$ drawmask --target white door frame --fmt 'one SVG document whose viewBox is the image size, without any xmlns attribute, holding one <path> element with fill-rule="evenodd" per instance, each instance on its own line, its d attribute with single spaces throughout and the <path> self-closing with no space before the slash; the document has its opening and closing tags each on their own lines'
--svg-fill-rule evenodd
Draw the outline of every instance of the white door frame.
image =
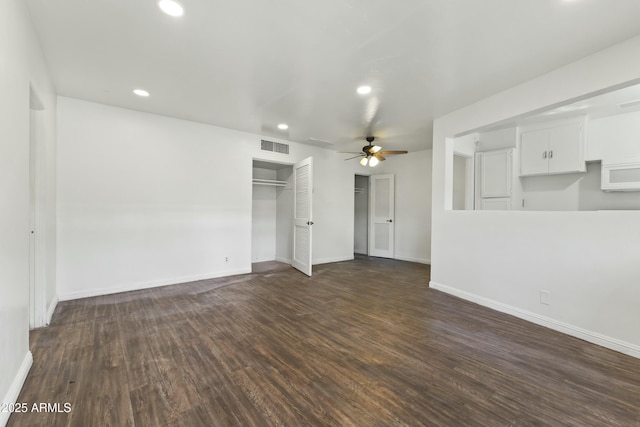
<svg viewBox="0 0 640 427">
<path fill-rule="evenodd" d="M 395 179 L 394 174 L 369 175 L 369 255 L 372 256 L 388 258 L 394 258 L 395 236 Z M 389 179 L 389 203 L 383 215 L 377 216 L 375 207 L 376 201 L 376 181 L 384 179 Z M 388 250 L 382 250 L 376 249 L 375 240 L 376 232 L 376 224 L 388 224 Z"/>
<path fill-rule="evenodd" d="M 313 203 L 313 158 L 309 157 L 294 165 L 293 169 L 294 183 L 294 203 L 293 234 L 292 257 L 292 266 L 310 277 L 312 274 L 312 255 Z M 302 176 L 297 175 L 299 170 Z M 302 172 L 305 167 L 306 171 Z"/>
</svg>

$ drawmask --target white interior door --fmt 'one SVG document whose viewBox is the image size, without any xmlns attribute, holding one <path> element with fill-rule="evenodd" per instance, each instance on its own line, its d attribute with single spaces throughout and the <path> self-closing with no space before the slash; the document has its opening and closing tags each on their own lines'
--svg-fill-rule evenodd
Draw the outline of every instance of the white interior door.
<svg viewBox="0 0 640 427">
<path fill-rule="evenodd" d="M 313 173 L 313 165 L 312 158 L 310 157 L 298 163 L 294 167 L 294 208 L 293 247 L 292 266 L 309 276 L 312 276 L 312 227 L 313 223 L 312 206 Z"/>
<path fill-rule="evenodd" d="M 513 149 L 505 149 L 479 153 L 481 180 L 480 185 L 482 198 L 510 197 L 512 193 L 513 171 Z"/>
<path fill-rule="evenodd" d="M 394 174 L 385 174 L 383 175 L 374 175 L 370 176 L 370 211 L 369 254 L 373 256 L 389 258 L 394 258 L 394 228 L 395 224 L 394 205 Z"/>
<path fill-rule="evenodd" d="M 36 142 L 37 120 L 36 111 L 30 109 L 30 169 L 29 192 L 30 199 L 29 222 L 29 328 L 33 330 L 36 326 L 36 244 L 35 236 L 36 220 Z"/>
</svg>

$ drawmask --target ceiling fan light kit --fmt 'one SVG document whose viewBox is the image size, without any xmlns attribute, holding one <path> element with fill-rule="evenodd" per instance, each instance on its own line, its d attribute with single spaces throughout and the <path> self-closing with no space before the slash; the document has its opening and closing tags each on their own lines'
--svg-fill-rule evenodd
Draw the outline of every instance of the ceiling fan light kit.
<svg viewBox="0 0 640 427">
<path fill-rule="evenodd" d="M 358 156 L 352 157 L 344 160 L 350 160 L 356 158 L 362 157 L 359 163 L 363 166 L 375 167 L 380 162 L 387 159 L 382 155 L 405 154 L 409 152 L 405 150 L 382 151 L 382 147 L 372 144 L 376 137 L 368 136 L 366 139 L 369 145 L 364 146 L 361 153 L 348 153 L 351 154 L 358 154 Z"/>
</svg>

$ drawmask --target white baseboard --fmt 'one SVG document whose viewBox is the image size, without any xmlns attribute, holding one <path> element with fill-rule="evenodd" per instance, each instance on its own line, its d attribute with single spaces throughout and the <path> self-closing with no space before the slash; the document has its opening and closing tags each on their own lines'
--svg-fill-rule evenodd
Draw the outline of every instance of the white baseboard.
<svg viewBox="0 0 640 427">
<path fill-rule="evenodd" d="M 59 301 L 64 301 L 89 297 L 106 295 L 124 292 L 146 289 L 164 286 L 217 278 L 243 274 L 247 274 L 251 273 L 251 268 L 245 268 L 241 269 L 223 271 L 202 275 L 186 276 L 156 281 L 134 283 L 105 288 L 89 289 L 64 293 L 59 296 Z"/>
<path fill-rule="evenodd" d="M 52 317 L 59 300 L 57 295 L 54 295 L 53 299 L 48 307 L 45 322 L 46 320 L 46 325 L 50 325 Z"/>
<path fill-rule="evenodd" d="M 493 300 L 473 294 L 445 285 L 430 280 L 429 286 L 433 288 L 458 297 L 501 312 L 512 315 L 519 318 L 548 328 L 583 340 L 636 358 L 640 358 L 640 346 L 636 345 L 591 331 L 541 315 Z"/>
<path fill-rule="evenodd" d="M 321 259 L 317 259 L 313 261 L 313 265 L 317 265 L 330 263 L 346 261 L 354 260 L 354 256 L 352 255 L 347 257 L 326 258 Z"/>
<path fill-rule="evenodd" d="M 430 265 L 431 263 L 430 259 L 426 259 L 409 257 L 399 256 L 395 256 L 394 259 L 411 262 L 425 264 Z"/>
<path fill-rule="evenodd" d="M 287 258 L 276 257 L 275 261 L 282 262 L 282 263 L 291 264 L 292 262 L 292 260 Z"/>
<path fill-rule="evenodd" d="M 31 352 L 28 350 L 19 369 L 10 385 L 9 389 L 1 402 L 5 404 L 16 403 L 23 385 L 26 379 L 33 362 L 33 357 Z M 0 427 L 5 427 L 11 414 L 8 410 L 7 412 L 0 411 Z"/>
</svg>

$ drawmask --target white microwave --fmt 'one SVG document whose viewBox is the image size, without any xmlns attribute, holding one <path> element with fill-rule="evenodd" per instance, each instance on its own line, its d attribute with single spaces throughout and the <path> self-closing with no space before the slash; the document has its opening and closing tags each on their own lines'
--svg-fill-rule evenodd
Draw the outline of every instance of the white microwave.
<svg viewBox="0 0 640 427">
<path fill-rule="evenodd" d="M 640 191 L 640 161 L 635 158 L 626 161 L 610 163 L 603 161 L 601 171 L 601 189 L 605 191 Z"/>
</svg>

